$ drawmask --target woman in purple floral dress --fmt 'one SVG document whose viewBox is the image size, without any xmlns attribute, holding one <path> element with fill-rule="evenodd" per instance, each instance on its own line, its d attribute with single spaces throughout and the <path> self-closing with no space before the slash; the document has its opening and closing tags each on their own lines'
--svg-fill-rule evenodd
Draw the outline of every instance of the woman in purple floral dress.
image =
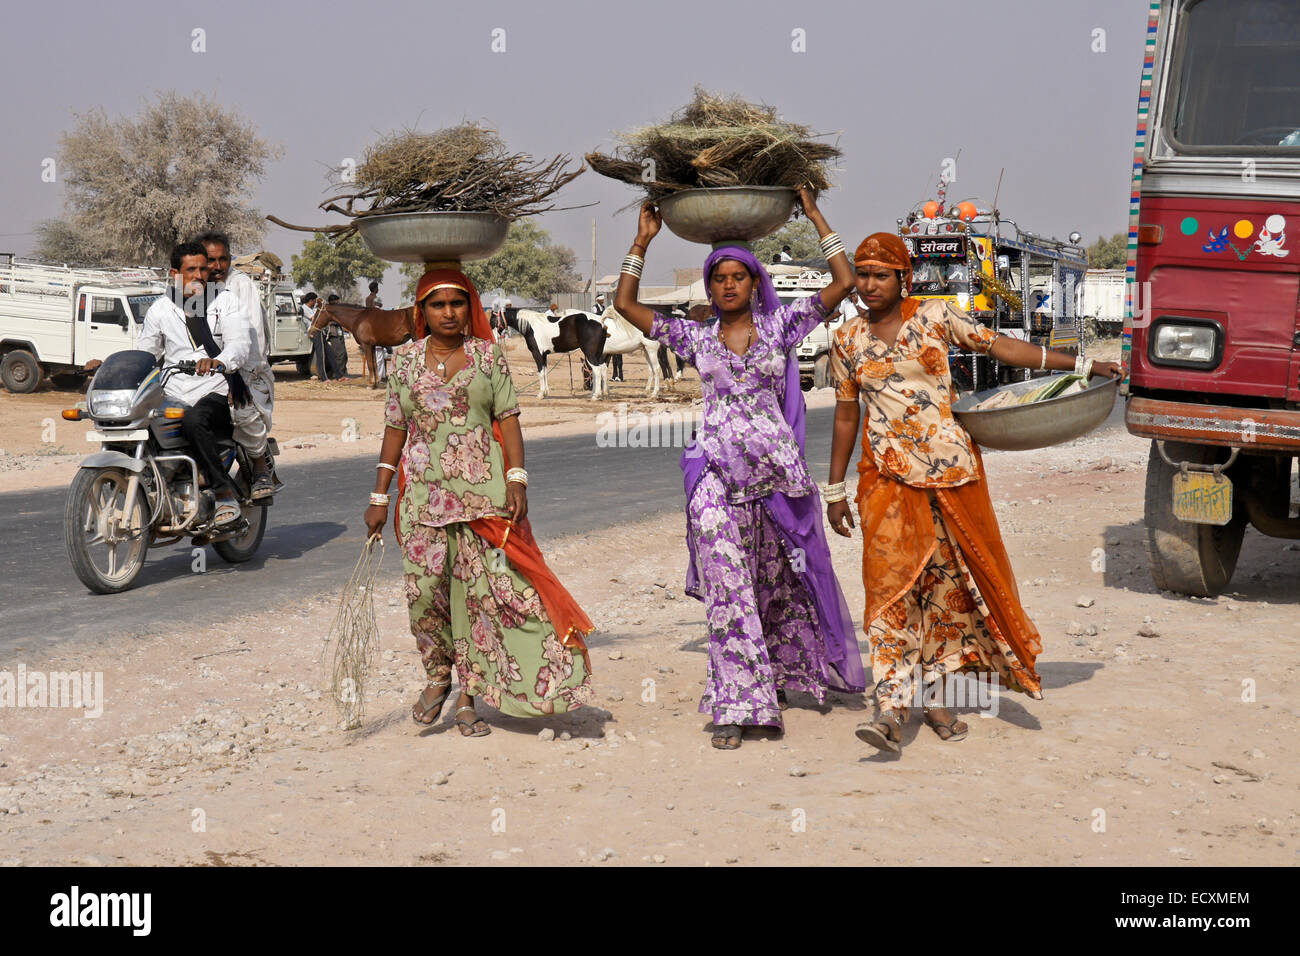
<svg viewBox="0 0 1300 956">
<path fill-rule="evenodd" d="M 765 270 L 746 246 L 728 243 L 712 251 L 704 269 L 713 316 L 702 324 L 661 314 L 636 301 L 642 255 L 662 225 L 659 213 L 650 203 L 642 207 L 637 239 L 624 263 L 614 308 L 643 332 L 694 364 L 701 377 L 704 400 L 703 426 L 682 457 L 687 506 L 690 563 L 686 592 L 706 603 L 709 637 L 707 683 L 699 711 L 713 716 L 715 748 L 738 749 L 745 725 L 781 728 L 786 690 L 805 691 L 823 703 L 828 689 L 859 691 L 866 686 L 855 632 L 832 568 L 820 514 L 821 502 L 803 457 L 804 407 L 793 349 L 818 323 L 826 321 L 853 286 L 853 269 L 808 189 L 799 191 L 803 209 L 820 234 L 831 266 L 832 282 L 818 294 L 782 305 Z"/>
</svg>

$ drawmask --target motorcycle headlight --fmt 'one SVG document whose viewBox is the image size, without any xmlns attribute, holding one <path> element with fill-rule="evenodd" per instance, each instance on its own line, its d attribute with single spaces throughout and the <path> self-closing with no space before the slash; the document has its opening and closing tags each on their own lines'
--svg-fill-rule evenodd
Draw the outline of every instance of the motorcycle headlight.
<svg viewBox="0 0 1300 956">
<path fill-rule="evenodd" d="M 1220 338 L 1219 328 L 1215 325 L 1206 323 L 1161 322 L 1156 325 L 1150 348 L 1150 355 L 1153 362 L 1210 368 L 1218 364 L 1221 351 L 1219 346 Z"/>
<path fill-rule="evenodd" d="M 117 418 L 123 418 L 128 417 L 133 405 L 134 389 L 118 389 L 114 390 L 93 390 L 88 397 L 88 407 L 92 417 Z"/>
</svg>

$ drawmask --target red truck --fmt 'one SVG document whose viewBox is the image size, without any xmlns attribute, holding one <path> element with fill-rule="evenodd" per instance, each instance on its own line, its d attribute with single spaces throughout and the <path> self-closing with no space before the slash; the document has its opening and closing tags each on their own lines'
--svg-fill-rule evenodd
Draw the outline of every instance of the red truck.
<svg viewBox="0 0 1300 956">
<path fill-rule="evenodd" d="M 1157 587 L 1190 595 L 1214 596 L 1231 581 L 1247 524 L 1272 537 L 1300 539 L 1300 519 L 1295 514 L 1297 456 L 1300 452 L 1300 4 L 1292 0 L 1165 0 L 1151 5 L 1138 125 L 1130 225 L 1129 314 L 1125 335 L 1127 430 L 1152 440 L 1145 491 L 1145 517 L 1152 574 Z"/>
</svg>

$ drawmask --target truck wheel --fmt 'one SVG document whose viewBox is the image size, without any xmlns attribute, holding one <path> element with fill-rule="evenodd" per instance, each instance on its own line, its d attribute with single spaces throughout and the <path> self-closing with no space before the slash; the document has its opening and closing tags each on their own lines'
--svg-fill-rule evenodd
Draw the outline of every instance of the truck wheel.
<svg viewBox="0 0 1300 956">
<path fill-rule="evenodd" d="M 236 564 L 246 562 L 252 558 L 260 545 L 265 532 L 267 521 L 267 506 L 265 502 L 254 502 L 242 508 L 243 517 L 248 521 L 248 529 L 240 536 L 214 542 L 212 546 L 219 556 L 228 563 Z"/>
<path fill-rule="evenodd" d="M 144 565 L 149 545 L 149 510 L 143 485 L 137 482 L 135 501 L 128 504 L 125 496 L 130 483 L 127 473 L 119 469 L 84 469 L 79 469 L 68 491 L 63 520 L 65 543 L 74 572 L 84 585 L 94 592 L 102 594 L 116 593 L 131 587 Z"/>
<path fill-rule="evenodd" d="M 1227 587 L 1235 570 L 1247 521 L 1243 511 L 1238 505 L 1232 521 L 1223 527 L 1185 522 L 1175 519 L 1172 509 L 1172 483 L 1176 470 L 1162 459 L 1154 441 L 1150 448 L 1145 491 L 1145 520 L 1148 554 L 1153 581 L 1158 588 L 1192 596 L 1215 597 Z M 1172 460 L 1208 464 L 1226 459 L 1228 450 L 1215 447 L 1166 442 L 1166 451 Z"/>
<path fill-rule="evenodd" d="M 814 364 L 813 377 L 813 388 L 818 389 L 827 388 L 830 384 L 829 361 L 829 354 L 823 354 L 817 358 Z"/>
<path fill-rule="evenodd" d="M 312 367 L 311 356 L 298 358 L 295 363 L 295 367 L 299 374 L 305 378 L 309 378 L 312 373 Z"/>
<path fill-rule="evenodd" d="M 19 349 L 7 353 L 0 362 L 0 380 L 10 392 L 19 394 L 33 392 L 39 385 L 42 379 L 42 371 L 35 358 L 27 351 Z"/>
</svg>

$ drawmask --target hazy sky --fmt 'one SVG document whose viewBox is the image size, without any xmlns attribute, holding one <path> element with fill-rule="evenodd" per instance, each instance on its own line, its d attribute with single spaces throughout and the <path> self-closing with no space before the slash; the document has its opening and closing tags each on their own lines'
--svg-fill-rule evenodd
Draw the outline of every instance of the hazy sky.
<svg viewBox="0 0 1300 956">
<path fill-rule="evenodd" d="M 820 205 L 851 248 L 869 232 L 888 228 L 935 185 L 942 160 L 961 154 L 949 198 L 993 197 L 1000 169 L 1006 168 L 998 207 L 1027 230 L 1063 237 L 1076 228 L 1089 240 L 1124 229 L 1147 0 L 959 0 L 754 2 L 477 2 L 454 5 L 406 0 L 357 4 L 130 2 L 116 4 L 8 4 L 0 76 L 7 93 L 6 134 L 0 143 L 0 251 L 29 252 L 34 222 L 59 214 L 63 187 L 41 182 L 41 166 L 78 112 L 101 106 L 111 115 L 136 112 L 156 90 L 204 91 L 237 109 L 284 152 L 254 189 L 257 207 L 295 223 L 335 222 L 314 208 L 324 196 L 325 170 L 396 127 L 436 129 L 469 117 L 495 125 L 511 148 L 543 156 L 611 147 L 613 131 L 663 119 L 689 99 L 695 83 L 775 105 L 786 118 L 838 135 L 845 160 Z M 539 223 L 576 251 L 581 271 L 590 270 L 591 222 L 597 220 L 599 274 L 614 273 L 635 232 L 635 211 L 615 212 L 637 197 L 631 187 L 587 172 L 559 195 L 566 204 L 600 203 L 592 208 L 546 214 Z M 673 267 L 699 266 L 705 250 L 663 232 L 647 259 L 646 283 L 669 283 Z M 306 236 L 269 225 L 263 245 L 288 260 Z M 398 303 L 396 266 L 385 279 L 385 299 Z M 191 52 L 193 29 L 206 31 L 206 53 Z M 506 52 L 492 53 L 493 30 L 504 30 Z M 794 30 L 805 31 L 806 53 L 792 52 Z M 1105 52 L 1094 52 L 1099 30 L 1104 30 Z"/>
</svg>

